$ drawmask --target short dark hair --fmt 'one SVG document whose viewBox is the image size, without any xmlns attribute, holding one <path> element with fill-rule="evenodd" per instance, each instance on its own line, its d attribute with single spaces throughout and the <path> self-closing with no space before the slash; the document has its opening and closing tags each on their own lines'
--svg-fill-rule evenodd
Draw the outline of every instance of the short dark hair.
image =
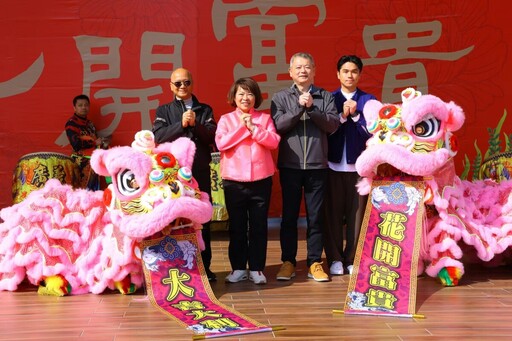
<svg viewBox="0 0 512 341">
<path fill-rule="evenodd" d="M 84 99 L 82 100 L 87 100 L 88 103 L 90 103 L 89 97 L 87 95 L 83 94 L 82 94 L 80 95 L 79 95 L 75 97 L 74 96 L 73 102 L 73 106 L 75 106 L 78 100 Z"/>
<path fill-rule="evenodd" d="M 257 82 L 253 79 L 249 77 L 243 77 L 245 78 L 240 78 L 234 82 L 228 92 L 227 101 L 231 106 L 236 107 L 236 101 L 235 103 L 236 93 L 239 87 L 245 90 L 251 92 L 255 97 L 255 103 L 254 107 L 257 108 L 260 106 L 263 101 L 263 99 L 260 88 Z"/>
<path fill-rule="evenodd" d="M 363 63 L 361 59 L 358 56 L 354 55 L 344 55 L 338 60 L 337 65 L 337 71 L 340 71 L 341 68 L 345 63 L 350 62 L 354 63 L 358 68 L 361 73 L 363 69 Z"/>
</svg>

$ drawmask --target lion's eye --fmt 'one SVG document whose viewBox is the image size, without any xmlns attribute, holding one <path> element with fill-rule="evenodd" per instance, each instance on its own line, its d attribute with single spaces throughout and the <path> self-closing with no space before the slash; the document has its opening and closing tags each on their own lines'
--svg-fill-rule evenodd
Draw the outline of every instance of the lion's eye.
<svg viewBox="0 0 512 341">
<path fill-rule="evenodd" d="M 117 174 L 117 184 L 119 193 L 126 196 L 130 196 L 136 193 L 140 188 L 136 181 L 134 173 L 130 169 L 125 169 Z"/>
<path fill-rule="evenodd" d="M 434 136 L 439 132 L 440 126 L 440 122 L 438 119 L 434 118 L 429 118 L 417 124 L 413 127 L 412 132 L 417 136 L 423 138 L 428 138 Z"/>
</svg>

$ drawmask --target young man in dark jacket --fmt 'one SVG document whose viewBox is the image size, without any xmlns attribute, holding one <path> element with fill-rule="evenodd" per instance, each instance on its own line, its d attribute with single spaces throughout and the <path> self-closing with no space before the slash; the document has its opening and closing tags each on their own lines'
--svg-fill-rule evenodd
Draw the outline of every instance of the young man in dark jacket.
<svg viewBox="0 0 512 341">
<path fill-rule="evenodd" d="M 337 64 L 337 76 L 340 82 L 340 88 L 333 92 L 337 110 L 340 114 L 340 124 L 336 132 L 329 136 L 328 141 L 329 145 L 328 152 L 329 167 L 328 184 L 326 192 L 325 207 L 324 243 L 326 258 L 329 266 L 331 275 L 342 275 L 344 271 L 344 264 L 351 275 L 352 271 L 356 245 L 362 219 L 357 219 L 358 211 L 361 216 L 364 215 L 364 199 L 358 195 L 356 187 L 359 176 L 355 168 L 355 162 L 366 146 L 366 142 L 371 135 L 366 128 L 366 122 L 363 112 L 366 102 L 372 99 L 376 99 L 374 95 L 365 92 L 359 89 L 358 85 L 363 67 L 361 59 L 354 55 L 341 56 Z"/>
<path fill-rule="evenodd" d="M 191 73 L 183 68 L 178 68 L 172 72 L 170 79 L 170 87 L 175 97 L 173 101 L 158 107 L 152 129 L 157 143 L 171 142 L 181 137 L 188 137 L 196 144 L 196 152 L 192 168 L 192 174 L 197 181 L 201 190 L 211 195 L 210 165 L 211 157 L 211 147 L 215 142 L 215 134 L 217 125 L 214 119 L 212 108 L 208 105 L 200 102 L 193 94 L 193 81 Z M 203 224 L 202 236 L 205 243 L 205 250 L 201 253 L 205 269 L 209 280 L 216 280 L 216 275 L 210 269 L 212 255 L 211 244 L 210 223 Z"/>
</svg>

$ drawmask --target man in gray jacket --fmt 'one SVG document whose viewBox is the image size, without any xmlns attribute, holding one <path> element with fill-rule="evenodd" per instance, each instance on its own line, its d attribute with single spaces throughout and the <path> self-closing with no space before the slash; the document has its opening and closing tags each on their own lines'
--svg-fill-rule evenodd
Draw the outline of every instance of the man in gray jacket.
<svg viewBox="0 0 512 341">
<path fill-rule="evenodd" d="M 272 98 L 271 113 L 277 130 L 281 137 L 278 156 L 278 164 L 282 194 L 282 217 L 280 235 L 280 241 L 282 253 L 281 259 L 283 263 L 277 275 L 277 280 L 290 280 L 295 274 L 298 239 L 297 220 L 298 220 L 303 190 L 307 217 L 307 255 L 308 277 L 318 281 L 328 281 L 329 277 L 323 269 L 321 260 L 323 248 L 322 237 L 322 210 L 328 166 L 327 155 L 328 145 L 327 136 L 335 131 L 340 123 L 333 97 L 331 93 L 314 85 L 315 65 L 313 57 L 309 53 L 300 52 L 293 55 L 290 61 L 289 74 L 293 81 L 293 85 L 276 93 Z"/>
</svg>

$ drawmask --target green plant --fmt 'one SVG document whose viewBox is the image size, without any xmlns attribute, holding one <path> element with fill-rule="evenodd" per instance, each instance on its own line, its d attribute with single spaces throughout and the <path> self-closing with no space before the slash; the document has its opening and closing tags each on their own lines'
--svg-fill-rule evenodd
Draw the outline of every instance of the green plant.
<svg viewBox="0 0 512 341">
<path fill-rule="evenodd" d="M 501 147 L 500 134 L 507 115 L 506 108 L 496 128 L 486 128 L 489 135 L 489 146 L 482 160 L 482 153 L 478 145 L 476 139 L 474 143 L 476 155 L 472 163 L 465 153 L 463 164 L 463 171 L 460 178 L 467 181 L 468 174 L 471 173 L 471 180 L 480 180 L 480 169 L 483 163 L 484 163 L 489 159 L 501 153 Z M 504 133 L 505 148 L 503 152 L 504 153 L 512 151 L 512 134 L 508 135 Z"/>
</svg>

